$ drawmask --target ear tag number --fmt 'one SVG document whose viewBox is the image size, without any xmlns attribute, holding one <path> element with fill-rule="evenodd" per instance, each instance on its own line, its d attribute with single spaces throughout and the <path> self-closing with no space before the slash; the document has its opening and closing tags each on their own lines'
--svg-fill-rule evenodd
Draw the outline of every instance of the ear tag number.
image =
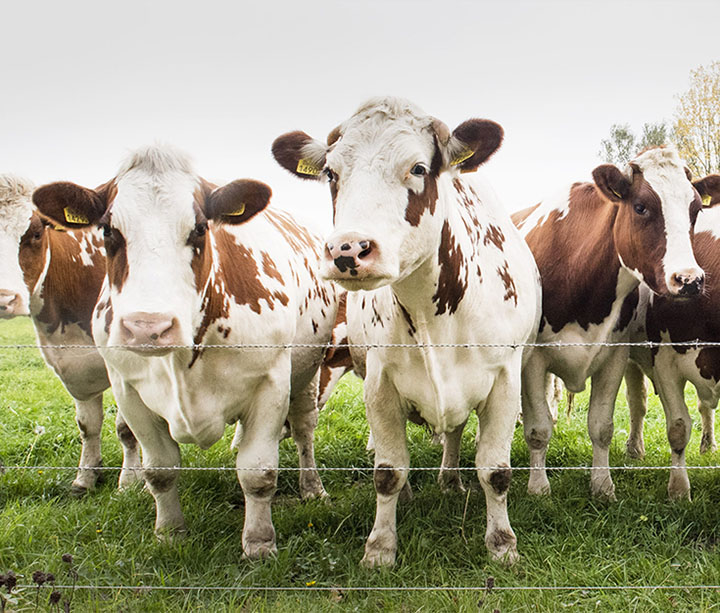
<svg viewBox="0 0 720 613">
<path fill-rule="evenodd" d="M 710 195 L 706 195 L 702 197 L 702 205 L 706 207 L 710 205 L 712 198 Z"/>
<path fill-rule="evenodd" d="M 322 169 L 309 159 L 304 158 L 299 160 L 297 165 L 296 172 L 302 174 L 314 176 L 320 175 Z"/>
<path fill-rule="evenodd" d="M 227 213 L 228 216 L 239 216 L 243 214 L 244 214 L 246 206 L 245 203 L 241 203 L 241 204 L 237 210 Z"/>
<path fill-rule="evenodd" d="M 475 151 L 470 149 L 466 149 L 460 153 L 451 161 L 451 165 L 454 166 L 458 165 L 464 161 L 468 159 L 474 155 Z"/>
<path fill-rule="evenodd" d="M 81 224 L 89 224 L 89 219 L 85 216 L 69 207 L 65 207 L 63 210 L 66 221 L 70 223 Z"/>
</svg>

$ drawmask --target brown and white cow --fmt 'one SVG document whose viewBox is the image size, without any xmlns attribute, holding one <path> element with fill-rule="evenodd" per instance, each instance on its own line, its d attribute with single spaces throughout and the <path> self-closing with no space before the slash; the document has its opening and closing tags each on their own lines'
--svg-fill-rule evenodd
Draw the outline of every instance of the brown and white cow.
<svg viewBox="0 0 720 613">
<path fill-rule="evenodd" d="M 420 418 L 451 441 L 458 442 L 471 411 L 477 411 L 479 422 L 476 462 L 487 505 L 486 543 L 491 557 L 511 562 L 517 557 L 516 540 L 508 519 L 506 498 L 510 480 L 510 445 L 520 405 L 520 372 L 522 351 L 509 346 L 533 338 L 539 321 L 539 281 L 532 255 L 490 189 L 469 183 L 458 171 L 474 171 L 501 145 L 502 128 L 494 122 L 478 119 L 467 120 L 451 133 L 446 125 L 406 101 L 394 98 L 372 99 L 329 135 L 328 146 L 299 131 L 283 135 L 272 145 L 276 160 L 298 177 L 323 178 L 329 182 L 333 203 L 334 231 L 326 242 L 322 274 L 348 289 L 348 330 L 351 343 L 373 345 L 366 350 L 351 348 L 357 371 L 365 377 L 364 393 L 370 427 L 375 440 L 375 485 L 377 493 L 377 511 L 374 526 L 365 546 L 364 565 L 371 566 L 394 564 L 396 553 L 396 503 L 407 478 L 410 460 L 405 437 L 406 419 Z M 434 347 L 446 343 L 471 343 L 470 347 Z M 455 465 L 458 459 L 444 457 L 443 467 Z"/>
<path fill-rule="evenodd" d="M 659 296 L 691 298 L 701 293 L 705 276 L 694 257 L 691 242 L 693 227 L 701 202 L 674 147 L 650 149 L 634 159 L 624 173 L 612 165 L 601 165 L 593 171 L 594 183 L 576 183 L 536 206 L 513 216 L 534 254 L 543 282 L 543 314 L 537 342 L 578 344 L 573 346 L 541 347 L 533 350 L 523 371 L 523 416 L 525 437 L 529 447 L 531 468 L 528 491 L 533 494 L 549 494 L 550 486 L 545 470 L 545 457 L 553 425 L 544 394 L 548 372 L 560 376 L 571 393 L 582 392 L 589 377 L 593 379 L 587 423 L 593 446 L 593 469 L 591 473 L 592 493 L 614 499 L 614 487 L 609 470 L 609 446 L 612 438 L 614 403 L 628 359 L 628 347 L 585 344 L 628 341 L 629 325 L 638 302 L 638 284 L 643 283 Z"/>
<path fill-rule="evenodd" d="M 690 484 L 685 463 L 685 450 L 691 434 L 691 421 L 683 392 L 687 381 L 691 382 L 697 391 L 702 424 L 701 453 L 715 450 L 714 417 L 720 394 L 720 347 L 701 347 L 664 345 L 650 349 L 633 347 L 631 354 L 633 361 L 626 374 L 631 420 L 631 438 L 639 451 L 644 451 L 642 424 L 646 408 L 646 394 L 642 370 L 652 379 L 654 388 L 660 397 L 666 416 L 667 434 L 671 449 L 671 460 L 674 468 L 670 473 L 668 492 L 671 499 L 690 498 Z M 720 205 L 720 175 L 710 175 L 693 183 L 706 205 L 698 213 L 693 239 L 694 254 L 707 279 L 704 290 L 695 300 L 673 300 L 642 288 L 633 340 L 638 341 L 648 340 L 655 343 L 678 342 L 720 342 L 720 286 L 717 281 L 720 277 Z"/>
<path fill-rule="evenodd" d="M 237 460 L 237 474 L 245 495 L 245 521 L 241 543 L 245 556 L 256 559 L 277 551 L 270 507 L 277 481 L 279 438 L 287 417 L 299 452 L 302 497 L 325 495 L 314 461 L 313 434 L 317 419 L 317 372 L 325 348 L 317 346 L 329 340 L 336 313 L 335 289 L 316 274 L 321 245 L 286 213 L 266 208 L 271 194 L 269 186 L 253 180 L 238 180 L 219 188 L 198 177 L 186 155 L 167 147 L 153 146 L 133 152 L 105 188 L 93 191 L 70 183 L 54 183 L 38 189 L 33 196 L 37 207 L 48 217 L 71 227 L 100 224 L 104 231 L 108 277 L 95 312 L 92 332 L 105 360 L 120 410 L 142 445 L 145 480 L 156 501 L 156 533 L 166 536 L 186 528 L 177 492 L 177 471 L 169 470 L 180 465 L 179 443 L 194 443 L 206 449 L 222 437 L 227 423 L 242 423 Z M 237 348 L 248 343 L 262 348 Z"/>
<path fill-rule="evenodd" d="M 94 232 L 85 231 L 67 232 L 49 227 L 32 208 L 31 195 L 34 186 L 28 181 L 8 174 L 0 175 L 0 318 L 30 314 L 35 330 L 40 350 L 46 362 L 55 372 L 74 400 L 77 423 L 81 434 L 82 450 L 79 465 L 83 467 L 101 467 L 101 429 L 103 418 L 102 397 L 109 384 L 103 359 L 97 351 L 86 347 L 94 344 L 91 334 L 92 313 L 105 275 L 104 252 L 101 238 Z M 133 469 L 139 467 L 139 455 L 135 437 L 119 415 L 115 425 L 123 448 L 123 469 L 118 483 L 121 487 L 129 485 L 139 476 Z M 94 487 L 98 477 L 98 471 L 86 468 L 79 470 L 72 485 L 73 494 L 81 494 Z M 66 344 L 85 346 L 78 348 L 65 348 Z"/>
</svg>

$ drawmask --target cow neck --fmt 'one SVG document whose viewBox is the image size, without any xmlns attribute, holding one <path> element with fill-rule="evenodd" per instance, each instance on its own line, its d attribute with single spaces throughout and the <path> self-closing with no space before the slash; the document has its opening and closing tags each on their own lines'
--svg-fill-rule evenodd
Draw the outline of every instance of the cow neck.
<svg viewBox="0 0 720 613">
<path fill-rule="evenodd" d="M 568 210 L 551 210 L 543 224 L 532 229 L 526 239 L 534 255 L 542 278 L 543 294 L 543 318 L 555 334 L 571 323 L 576 323 L 587 332 L 591 324 L 598 325 L 605 321 L 618 301 L 622 301 L 640 283 L 622 265 L 616 249 L 613 233 L 618 208 L 599 196 L 591 183 L 572 186 Z"/>
<path fill-rule="evenodd" d="M 105 275 L 104 257 L 101 251 L 99 239 L 90 232 L 66 232 L 47 229 L 43 237 L 43 249 L 45 256 L 44 274 L 41 274 L 35 289 L 42 301 L 42 307 L 35 318 L 46 326 L 47 333 L 51 334 L 59 328 L 62 332 L 68 324 L 76 324 L 91 337 L 91 318 Z M 85 253 L 81 241 L 87 241 Z M 80 266 L 83 272 L 79 275 Z"/>
</svg>

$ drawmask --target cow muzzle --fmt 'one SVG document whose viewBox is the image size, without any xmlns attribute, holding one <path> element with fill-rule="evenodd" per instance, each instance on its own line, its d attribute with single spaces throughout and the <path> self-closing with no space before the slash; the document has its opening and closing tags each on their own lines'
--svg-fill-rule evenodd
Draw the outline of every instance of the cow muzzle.
<svg viewBox="0 0 720 613">
<path fill-rule="evenodd" d="M 700 295 L 704 287 L 704 272 L 698 268 L 689 268 L 684 270 L 674 272 L 670 277 L 669 288 L 671 296 L 683 298 L 689 298 Z"/>
<path fill-rule="evenodd" d="M 123 345 L 138 353 L 157 355 L 165 355 L 182 343 L 178 319 L 169 314 L 159 313 L 136 312 L 123 316 L 120 320 L 120 340 Z"/>
<path fill-rule="evenodd" d="M 0 290 L 0 318 L 9 318 L 21 315 L 29 315 L 29 310 L 22 297 L 19 293 L 9 290 Z"/>
<path fill-rule="evenodd" d="M 371 289 L 387 282 L 391 277 L 382 265 L 378 245 L 372 238 L 358 233 L 333 234 L 325 243 L 322 274 L 324 278 L 337 282 L 348 289 Z"/>
</svg>

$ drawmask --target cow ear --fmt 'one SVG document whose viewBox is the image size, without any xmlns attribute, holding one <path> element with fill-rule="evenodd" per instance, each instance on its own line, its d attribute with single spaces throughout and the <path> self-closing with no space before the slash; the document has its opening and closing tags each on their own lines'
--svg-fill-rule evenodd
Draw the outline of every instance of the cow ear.
<svg viewBox="0 0 720 613">
<path fill-rule="evenodd" d="M 712 174 L 692 183 L 695 188 L 696 188 L 702 199 L 704 206 L 711 206 L 720 203 L 720 174 Z"/>
<path fill-rule="evenodd" d="M 240 179 L 232 182 L 211 192 L 206 198 L 204 211 L 207 218 L 225 223 L 236 224 L 244 223 L 263 210 L 269 203 L 272 193 L 271 188 L 264 183 L 250 179 Z"/>
<path fill-rule="evenodd" d="M 447 146 L 448 160 L 451 167 L 456 167 L 462 172 L 473 172 L 491 156 L 501 145 L 504 134 L 502 127 L 498 123 L 485 119 L 470 119 L 459 125 L 453 132 Z"/>
<path fill-rule="evenodd" d="M 97 224 L 105 214 L 108 204 L 115 192 L 114 182 L 107 183 L 96 190 L 83 187 L 70 182 L 57 182 L 45 185 L 35 190 L 32 197 L 33 202 L 41 214 L 59 225 L 69 228 L 81 228 Z"/>
<path fill-rule="evenodd" d="M 279 136 L 272 144 L 272 153 L 277 162 L 288 171 L 303 179 L 319 179 L 325 164 L 327 147 L 300 130 Z"/>
<path fill-rule="evenodd" d="M 605 164 L 599 166 L 593 170 L 592 175 L 595 183 L 598 188 L 605 197 L 613 202 L 620 202 L 628 197 L 632 185 L 630 180 L 616 166 L 609 164 Z"/>
</svg>

